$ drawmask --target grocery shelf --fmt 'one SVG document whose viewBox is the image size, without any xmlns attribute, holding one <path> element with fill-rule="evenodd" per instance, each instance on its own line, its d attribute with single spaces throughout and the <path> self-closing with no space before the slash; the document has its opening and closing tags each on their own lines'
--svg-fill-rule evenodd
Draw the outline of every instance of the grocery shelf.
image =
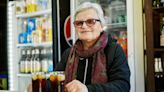
<svg viewBox="0 0 164 92">
<path fill-rule="evenodd" d="M 18 49 L 20 47 L 42 47 L 40 46 L 48 47 L 52 46 L 52 42 L 48 42 L 44 43 L 33 43 L 21 44 L 17 44 Z"/>
<path fill-rule="evenodd" d="M 121 9 L 119 8 L 123 9 L 126 8 L 126 5 L 119 5 L 117 6 L 116 4 L 115 6 L 111 6 L 110 9 Z"/>
<path fill-rule="evenodd" d="M 47 14 L 51 14 L 52 12 L 52 10 L 50 9 L 46 9 L 48 10 L 39 11 L 31 13 L 19 14 L 15 16 L 18 18 L 25 18 L 32 17 L 39 16 Z"/>
<path fill-rule="evenodd" d="M 127 23 L 125 22 L 121 22 L 123 23 L 116 23 L 106 24 L 104 28 L 104 30 L 108 30 L 109 29 L 111 31 L 125 31 L 127 28 Z"/>
<path fill-rule="evenodd" d="M 122 22 L 118 23 L 114 23 L 106 24 L 106 26 L 113 26 L 126 25 L 127 27 L 127 22 Z"/>
<path fill-rule="evenodd" d="M 19 77 L 31 77 L 31 74 L 27 74 L 19 73 L 16 75 Z"/>
</svg>

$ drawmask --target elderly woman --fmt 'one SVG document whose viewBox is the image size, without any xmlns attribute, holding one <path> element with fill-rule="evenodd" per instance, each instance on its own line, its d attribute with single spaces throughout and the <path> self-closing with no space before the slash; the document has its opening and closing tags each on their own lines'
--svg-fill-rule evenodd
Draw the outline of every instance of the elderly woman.
<svg viewBox="0 0 164 92">
<path fill-rule="evenodd" d="M 116 43 L 117 42 L 113 39 L 112 39 L 110 35 L 107 35 L 107 33 L 103 31 L 103 27 L 105 23 L 102 9 L 99 5 L 95 3 L 85 2 L 79 6 L 75 12 L 74 19 L 75 21 L 73 22 L 78 38 L 74 45 L 63 53 L 61 62 L 57 65 L 56 70 L 60 70 L 65 71 L 66 76 L 65 85 L 65 92 L 129 92 L 130 88 L 130 72 L 126 57 L 120 45 Z"/>
</svg>

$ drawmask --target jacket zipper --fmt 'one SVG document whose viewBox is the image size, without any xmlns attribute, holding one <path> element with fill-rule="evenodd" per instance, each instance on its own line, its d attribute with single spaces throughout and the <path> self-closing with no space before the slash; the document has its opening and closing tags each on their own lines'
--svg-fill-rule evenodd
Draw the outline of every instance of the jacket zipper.
<svg viewBox="0 0 164 92">
<path fill-rule="evenodd" d="M 84 77 L 83 84 L 87 83 L 86 82 L 86 78 L 88 65 L 88 59 L 86 59 L 85 69 L 84 73 Z"/>
</svg>

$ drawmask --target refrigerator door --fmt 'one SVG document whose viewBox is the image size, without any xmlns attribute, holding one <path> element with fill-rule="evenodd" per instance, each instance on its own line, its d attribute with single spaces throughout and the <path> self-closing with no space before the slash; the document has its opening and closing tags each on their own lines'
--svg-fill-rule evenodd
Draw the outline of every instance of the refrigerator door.
<svg viewBox="0 0 164 92">
<path fill-rule="evenodd" d="M 27 87 L 31 84 L 32 80 L 31 74 L 34 72 L 44 72 L 47 74 L 53 71 L 55 65 L 58 60 L 58 48 L 57 43 L 58 45 L 57 24 L 57 19 L 55 19 L 57 15 L 56 8 L 56 2 L 53 1 L 53 5 L 51 0 L 37 0 L 37 2 L 31 2 L 33 3 L 25 2 L 28 0 L 15 0 L 13 1 L 8 1 L 8 53 L 8 61 L 9 81 L 9 90 L 14 91 L 20 92 L 24 92 L 27 91 Z M 34 0 L 29 0 L 27 1 L 32 1 Z M 56 20 L 51 20 L 54 19 Z"/>
<path fill-rule="evenodd" d="M 73 0 L 73 2 L 71 2 L 71 10 L 72 20 L 71 18 L 72 25 L 74 20 L 73 18 L 74 12 L 76 8 L 79 4 L 87 1 L 99 3 L 101 6 L 103 8 L 106 22 L 106 24 L 104 28 L 104 32 L 105 31 L 111 34 L 117 41 L 122 47 L 124 51 L 127 56 L 129 65 L 130 66 L 131 74 L 131 80 L 130 78 L 131 86 L 131 92 L 135 92 L 135 70 L 134 65 L 135 67 L 134 58 L 134 45 L 133 40 L 134 42 L 133 33 L 133 20 L 131 16 L 133 16 L 132 11 L 128 9 L 132 9 L 131 4 L 132 6 L 132 2 L 130 2 L 127 0 Z M 75 41 L 77 37 L 74 30 L 74 26 L 71 26 L 73 30 L 72 33 L 73 42 L 75 42 Z"/>
</svg>

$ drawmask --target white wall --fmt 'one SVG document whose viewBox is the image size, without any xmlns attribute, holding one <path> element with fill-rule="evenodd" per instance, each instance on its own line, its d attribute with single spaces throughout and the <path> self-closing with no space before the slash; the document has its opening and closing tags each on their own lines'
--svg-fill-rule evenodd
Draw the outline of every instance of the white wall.
<svg viewBox="0 0 164 92">
<path fill-rule="evenodd" d="M 142 0 L 127 0 L 127 18 L 128 40 L 128 61 L 131 71 L 131 91 L 129 92 L 144 92 L 145 90 L 144 73 L 144 48 L 143 41 L 144 43 L 143 30 L 143 16 L 142 11 L 143 9 L 142 4 Z"/>
<path fill-rule="evenodd" d="M 145 92 L 145 87 L 144 72 L 144 38 L 143 34 L 144 34 L 143 24 L 144 26 L 143 21 L 143 7 L 142 2 L 144 1 L 140 0 L 133 0 L 133 8 L 134 6 L 133 10 L 134 24 L 134 37 L 135 41 L 134 43 L 135 47 L 134 51 L 135 49 L 135 68 L 136 74 L 135 72 L 136 78 L 135 76 L 136 80 L 136 92 Z"/>
</svg>

